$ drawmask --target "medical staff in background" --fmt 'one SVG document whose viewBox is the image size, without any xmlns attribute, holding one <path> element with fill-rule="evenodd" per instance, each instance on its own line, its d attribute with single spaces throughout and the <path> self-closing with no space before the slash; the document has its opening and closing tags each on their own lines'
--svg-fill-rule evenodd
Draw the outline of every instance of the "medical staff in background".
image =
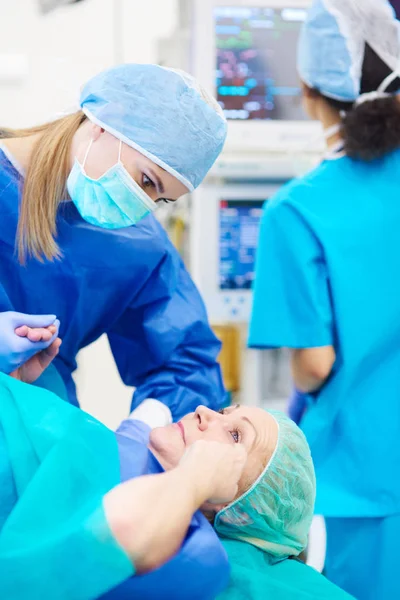
<svg viewBox="0 0 400 600">
<path fill-rule="evenodd" d="M 202 403 L 217 409 L 224 403 L 225 394 L 217 361 L 220 345 L 210 329 L 202 301 L 180 258 L 152 213 L 160 202 L 171 202 L 198 187 L 222 150 L 226 136 L 226 122 L 218 103 L 187 73 L 152 65 L 126 64 L 110 69 L 94 77 L 83 88 L 78 112 L 38 127 L 22 130 L 0 129 L 0 311 L 21 311 L 32 314 L 55 314 L 59 320 L 63 343 L 54 365 L 72 403 L 78 403 L 72 378 L 78 351 L 106 332 L 122 379 L 128 385 L 135 386 L 134 407 L 150 396 L 170 406 L 174 417 L 178 418 Z"/>
<path fill-rule="evenodd" d="M 400 597 L 400 581 L 396 570 L 400 524 L 400 483 L 397 475 L 400 463 L 400 153 L 400 48 L 399 23 L 388 0 L 314 0 L 300 38 L 298 67 L 303 86 L 305 108 L 311 118 L 320 120 L 327 136 L 328 154 L 318 168 L 283 187 L 265 207 L 260 232 L 250 338 L 250 346 L 260 348 L 291 347 L 294 386 L 307 398 L 304 413 L 300 405 L 297 415 L 310 444 L 317 474 L 316 512 L 325 516 L 327 528 L 326 576 L 360 600 L 383 600 Z"/>
</svg>

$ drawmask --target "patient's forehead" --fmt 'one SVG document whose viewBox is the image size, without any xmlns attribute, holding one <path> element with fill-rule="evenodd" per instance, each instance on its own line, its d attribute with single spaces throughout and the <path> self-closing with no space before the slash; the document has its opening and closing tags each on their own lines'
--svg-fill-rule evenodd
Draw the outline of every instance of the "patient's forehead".
<svg viewBox="0 0 400 600">
<path fill-rule="evenodd" d="M 227 408 L 225 413 L 239 416 L 248 418 L 250 420 L 257 430 L 263 431 L 265 429 L 271 429 L 277 431 L 278 427 L 275 419 L 269 412 L 261 408 L 252 406 L 239 405 L 235 405 Z"/>
<path fill-rule="evenodd" d="M 235 413 L 239 418 L 245 417 L 252 422 L 257 433 L 254 444 L 249 451 L 245 468 L 239 486 L 239 495 L 245 492 L 256 480 L 261 474 L 269 462 L 276 448 L 278 441 L 278 424 L 272 415 L 265 410 L 257 407 L 251 407 L 241 406 L 235 409 Z"/>
<path fill-rule="evenodd" d="M 270 413 L 263 409 L 255 407 L 250 407 L 247 409 L 242 409 L 247 413 L 246 415 L 253 423 L 257 431 L 259 442 L 256 446 L 255 450 L 259 449 L 262 453 L 265 460 L 269 460 L 277 445 L 279 428 L 276 420 Z"/>
</svg>

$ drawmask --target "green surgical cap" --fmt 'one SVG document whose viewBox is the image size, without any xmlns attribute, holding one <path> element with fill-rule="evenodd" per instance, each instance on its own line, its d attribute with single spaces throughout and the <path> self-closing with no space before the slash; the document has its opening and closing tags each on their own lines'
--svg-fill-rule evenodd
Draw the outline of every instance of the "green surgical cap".
<svg viewBox="0 0 400 600">
<path fill-rule="evenodd" d="M 215 520 L 214 526 L 218 534 L 222 537 L 245 541 L 267 552 L 279 560 L 289 556 L 298 556 L 307 545 L 309 529 L 312 521 L 316 491 L 316 485 L 314 468 L 309 447 L 304 435 L 294 422 L 282 413 L 275 411 L 268 411 L 276 421 L 278 428 L 278 439 L 276 447 L 266 467 L 250 489 L 218 513 Z"/>
</svg>

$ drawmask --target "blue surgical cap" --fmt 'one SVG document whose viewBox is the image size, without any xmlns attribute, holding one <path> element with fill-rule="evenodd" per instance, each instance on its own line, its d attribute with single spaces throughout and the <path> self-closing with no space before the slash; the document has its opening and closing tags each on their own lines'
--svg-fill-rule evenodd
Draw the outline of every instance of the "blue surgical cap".
<svg viewBox="0 0 400 600">
<path fill-rule="evenodd" d="M 108 69 L 93 78 L 83 87 L 79 104 L 89 119 L 147 157 L 178 179 L 191 191 L 201 183 L 221 152 L 226 138 L 227 126 L 222 110 L 218 104 L 198 83 L 194 78 L 184 72 L 153 65 L 125 64 Z"/>
<path fill-rule="evenodd" d="M 353 102 L 360 96 L 365 45 L 368 44 L 372 49 L 393 72 L 399 68 L 400 52 L 399 23 L 396 19 L 395 13 L 388 0 L 314 0 L 302 29 L 300 37 L 298 55 L 298 69 L 300 77 L 308 86 L 317 90 L 325 96 L 342 101 Z"/>
</svg>

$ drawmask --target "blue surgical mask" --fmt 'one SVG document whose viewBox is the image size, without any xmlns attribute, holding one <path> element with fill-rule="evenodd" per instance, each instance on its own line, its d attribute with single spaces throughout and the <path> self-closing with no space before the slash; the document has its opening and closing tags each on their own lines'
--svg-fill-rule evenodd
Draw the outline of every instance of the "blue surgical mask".
<svg viewBox="0 0 400 600">
<path fill-rule="evenodd" d="M 83 219 L 93 225 L 108 229 L 116 229 L 135 225 L 143 218 L 155 210 L 156 204 L 141 188 L 126 170 L 121 161 L 121 154 L 122 142 L 120 142 L 119 149 L 118 162 L 103 174 L 100 178 L 95 180 L 89 177 L 84 171 L 85 163 L 93 141 L 92 139 L 87 149 L 82 165 L 76 159 L 67 181 L 67 188 L 71 198 Z"/>
</svg>

